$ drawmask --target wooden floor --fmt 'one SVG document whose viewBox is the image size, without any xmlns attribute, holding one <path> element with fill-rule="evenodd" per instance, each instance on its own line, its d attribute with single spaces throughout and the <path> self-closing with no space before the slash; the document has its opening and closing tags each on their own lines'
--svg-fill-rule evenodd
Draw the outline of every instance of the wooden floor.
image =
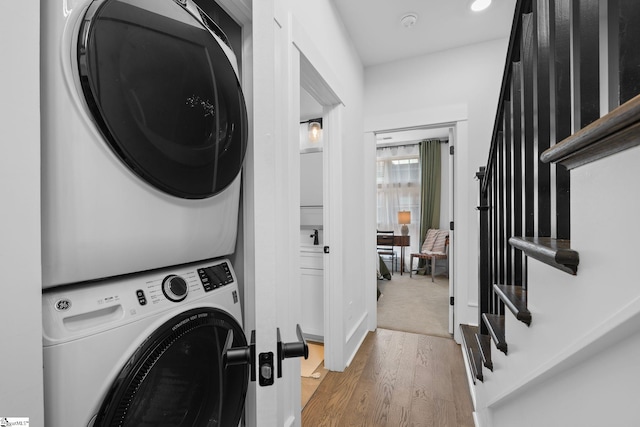
<svg viewBox="0 0 640 427">
<path fill-rule="evenodd" d="M 330 426 L 342 427 L 351 426 L 397 426 L 473 427 L 472 406 L 460 346 L 451 339 L 380 329 L 368 335 L 350 366 L 343 372 L 329 372 L 302 411 L 302 427 Z"/>
</svg>

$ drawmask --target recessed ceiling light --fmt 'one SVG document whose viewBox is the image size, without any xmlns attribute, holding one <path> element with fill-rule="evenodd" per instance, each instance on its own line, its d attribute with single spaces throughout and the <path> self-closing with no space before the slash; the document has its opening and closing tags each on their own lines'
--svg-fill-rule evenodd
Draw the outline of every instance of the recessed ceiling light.
<svg viewBox="0 0 640 427">
<path fill-rule="evenodd" d="M 408 13 L 403 16 L 400 20 L 401 25 L 406 28 L 410 28 L 413 27 L 416 23 L 418 18 L 417 14 L 413 13 Z"/>
<path fill-rule="evenodd" d="M 487 8 L 491 4 L 491 0 L 474 0 L 470 7 L 472 11 L 481 11 Z"/>
</svg>

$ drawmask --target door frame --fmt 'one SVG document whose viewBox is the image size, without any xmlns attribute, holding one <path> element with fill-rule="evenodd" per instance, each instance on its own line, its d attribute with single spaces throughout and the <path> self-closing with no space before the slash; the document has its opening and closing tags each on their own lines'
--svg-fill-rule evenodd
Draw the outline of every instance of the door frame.
<svg viewBox="0 0 640 427">
<path fill-rule="evenodd" d="M 364 145 L 365 158 L 372 166 L 365 168 L 365 175 L 366 203 L 370 208 L 370 213 L 364 221 L 366 229 L 366 236 L 370 236 L 373 243 L 376 230 L 376 197 L 375 160 L 375 153 L 376 145 L 375 134 L 415 129 L 441 128 L 450 127 L 450 146 L 464 146 L 468 145 L 467 126 L 468 117 L 466 105 L 454 105 L 431 110 L 421 110 L 406 112 L 401 116 L 394 114 L 365 118 Z M 460 342 L 459 329 L 456 324 L 462 319 L 466 319 L 465 312 L 468 297 L 466 288 L 457 284 L 456 271 L 457 265 L 455 261 L 458 255 L 457 242 L 455 231 L 450 231 L 449 262 L 449 293 L 457 303 L 449 308 L 449 332 L 453 333 L 455 341 Z M 455 178 L 455 169 L 458 162 L 455 155 L 450 157 L 449 214 L 450 221 L 456 222 L 456 218 L 461 214 L 456 209 L 455 197 L 462 196 L 456 187 Z M 373 331 L 377 326 L 377 300 L 374 286 L 369 286 L 373 290 L 367 297 L 368 310 L 371 315 L 369 326 Z M 373 270 L 377 265 L 377 252 L 373 250 L 367 254 L 365 262 L 366 271 Z M 375 244 L 371 243 L 370 247 L 375 248 Z M 367 276 L 367 282 L 373 281 Z"/>
<path fill-rule="evenodd" d="M 451 147 L 455 146 L 455 123 L 446 123 L 424 126 L 419 126 L 389 130 L 380 130 L 366 134 L 366 144 L 373 145 L 374 149 L 366 159 L 375 167 L 377 159 L 375 150 L 377 146 L 376 138 L 377 134 L 382 134 L 390 132 L 399 132 L 419 130 L 438 129 L 447 129 L 448 133 L 448 139 L 447 146 Z M 448 222 L 452 221 L 453 215 L 453 196 L 454 192 L 453 177 L 453 171 L 454 163 L 452 155 L 447 154 L 448 168 L 447 173 L 448 181 L 447 204 L 447 213 L 449 217 Z M 453 270 L 454 260 L 453 250 L 454 244 L 453 230 L 450 230 L 448 264 L 449 280 L 448 293 L 450 300 L 455 294 L 455 283 Z M 450 304 L 448 308 L 448 332 L 453 334 L 454 324 L 454 307 Z M 376 176 L 372 174 L 374 200 L 378 200 L 375 194 L 376 190 Z M 377 229 L 377 221 L 373 217 L 371 220 Z M 377 213 L 377 205 L 373 211 Z M 378 259 L 377 253 L 373 256 Z M 411 264 L 408 269 L 412 269 Z M 375 306 L 371 309 L 376 310 Z M 419 246 L 422 241 L 418 242 Z M 398 145 L 402 145 L 401 141 Z M 404 258 L 401 262 L 405 262 Z"/>
<path fill-rule="evenodd" d="M 328 65 L 302 27 L 293 20 L 292 25 L 292 52 L 294 77 L 291 81 L 292 93 L 297 93 L 297 119 L 292 124 L 295 128 L 296 147 L 299 147 L 299 87 L 304 88 L 323 108 L 323 228 L 324 246 L 329 247 L 329 253 L 325 253 L 323 258 L 324 352 L 324 364 L 327 369 L 335 371 L 343 371 L 348 362 L 344 357 L 345 349 L 343 295 L 343 276 L 342 249 L 343 245 L 342 218 L 340 211 L 342 196 L 342 120 L 344 104 L 338 95 L 339 91 L 328 83 Z M 296 182 L 300 182 L 298 166 L 298 178 Z M 295 76 L 296 69 L 300 74 Z M 299 162 L 299 148 L 297 150 Z M 299 189 L 297 195 L 299 200 Z"/>
<path fill-rule="evenodd" d="M 455 155 L 454 155 L 456 144 L 456 128 L 452 126 L 449 130 L 449 148 L 450 152 L 448 156 L 449 165 L 448 169 L 449 193 L 448 208 L 450 220 L 453 222 L 455 206 L 454 200 L 455 184 Z M 455 301 L 455 250 L 455 228 L 449 230 L 450 236 L 448 267 L 449 281 L 449 295 L 450 301 Z M 455 305 L 450 303 L 449 306 L 449 319 L 448 332 L 453 335 L 455 322 L 456 318 L 455 313 Z"/>
</svg>

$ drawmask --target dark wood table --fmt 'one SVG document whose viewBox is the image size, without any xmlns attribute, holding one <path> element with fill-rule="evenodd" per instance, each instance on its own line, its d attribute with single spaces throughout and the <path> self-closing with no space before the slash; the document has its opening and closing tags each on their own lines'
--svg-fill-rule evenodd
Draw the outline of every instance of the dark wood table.
<svg viewBox="0 0 640 427">
<path fill-rule="evenodd" d="M 404 255 L 405 247 L 410 246 L 410 236 L 408 235 L 405 236 L 401 235 L 393 235 L 393 243 L 390 242 L 390 236 L 378 235 L 377 238 L 377 245 L 391 246 L 397 246 L 401 248 L 401 260 L 400 271 L 402 276 L 404 269 Z"/>
</svg>

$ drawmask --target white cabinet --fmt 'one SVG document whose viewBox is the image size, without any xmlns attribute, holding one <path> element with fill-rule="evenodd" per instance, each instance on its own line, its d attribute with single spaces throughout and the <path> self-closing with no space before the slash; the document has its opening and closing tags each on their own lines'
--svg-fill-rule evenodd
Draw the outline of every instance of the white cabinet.
<svg viewBox="0 0 640 427">
<path fill-rule="evenodd" d="M 323 266 L 323 255 L 321 247 L 314 247 L 309 249 L 301 248 L 301 278 L 300 282 L 303 308 L 302 312 L 302 329 L 306 335 L 320 338 L 324 338 L 324 304 L 323 279 L 324 275 Z"/>
<path fill-rule="evenodd" d="M 300 174 L 301 178 L 300 187 L 300 202 L 301 206 L 323 206 L 323 176 L 322 172 L 323 164 L 323 151 L 300 153 Z"/>
</svg>

